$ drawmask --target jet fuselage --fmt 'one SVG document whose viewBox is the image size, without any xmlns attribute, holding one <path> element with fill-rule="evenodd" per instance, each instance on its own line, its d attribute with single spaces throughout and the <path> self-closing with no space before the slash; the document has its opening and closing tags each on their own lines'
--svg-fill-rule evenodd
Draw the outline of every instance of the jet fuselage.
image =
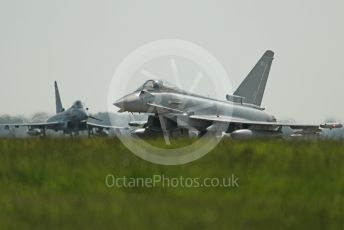
<svg viewBox="0 0 344 230">
<path fill-rule="evenodd" d="M 134 92 L 122 98 L 114 104 L 119 107 L 124 111 L 136 113 L 158 113 L 154 106 L 150 106 L 150 104 L 158 104 L 166 107 L 185 112 L 186 114 L 199 115 L 208 115 L 229 116 L 239 119 L 248 120 L 272 122 L 276 121 L 275 117 L 267 113 L 261 109 L 256 108 L 243 104 L 220 100 L 189 93 L 165 92 L 150 92 L 148 96 L 142 96 L 142 92 Z"/>
</svg>

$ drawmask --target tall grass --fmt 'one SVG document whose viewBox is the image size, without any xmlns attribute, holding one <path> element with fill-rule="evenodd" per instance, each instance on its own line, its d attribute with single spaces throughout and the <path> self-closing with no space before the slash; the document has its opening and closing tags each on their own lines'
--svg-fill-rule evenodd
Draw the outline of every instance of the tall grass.
<svg viewBox="0 0 344 230">
<path fill-rule="evenodd" d="M 222 141 L 214 150 L 201 159 L 185 165 L 175 166 L 161 166 L 149 163 L 133 155 L 116 139 L 26 139 L 22 140 L 2 139 L 0 143 L 0 228 L 7 229 L 94 229 L 134 229 L 176 229 L 181 228 L 210 229 L 339 229 L 344 227 L 344 143 L 337 141 L 294 141 L 272 140 L 237 141 L 229 140 Z M 188 177 L 193 178 L 220 177 L 228 177 L 233 174 L 239 177 L 239 188 L 164 188 L 160 186 L 153 188 L 110 188 L 106 186 L 105 179 L 108 174 L 130 177 L 151 177 L 155 175 L 164 175 L 168 177 Z M 161 145 L 160 140 L 153 140 L 157 145 Z"/>
</svg>

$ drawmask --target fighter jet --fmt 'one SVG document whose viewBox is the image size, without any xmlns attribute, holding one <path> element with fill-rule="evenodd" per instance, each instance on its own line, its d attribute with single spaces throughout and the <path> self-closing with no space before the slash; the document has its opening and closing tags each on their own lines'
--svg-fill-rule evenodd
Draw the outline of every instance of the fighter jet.
<svg viewBox="0 0 344 230">
<path fill-rule="evenodd" d="M 108 135 L 108 130 L 112 128 L 119 128 L 117 127 L 102 125 L 90 122 L 89 119 L 101 121 L 101 120 L 93 116 L 88 113 L 88 109 L 82 101 L 78 100 L 73 103 L 71 107 L 66 110 L 63 108 L 57 82 L 54 82 L 55 90 L 56 114 L 49 118 L 48 118 L 46 122 L 40 123 L 30 123 L 8 124 L 0 124 L 2 126 L 9 130 L 11 126 L 12 127 L 19 128 L 17 127 L 24 126 L 28 127 L 27 135 L 34 136 L 46 136 L 46 130 L 48 129 L 56 131 L 63 131 L 64 134 L 68 134 L 78 136 L 80 131 L 88 130 L 88 136 L 95 135 Z"/>
<path fill-rule="evenodd" d="M 150 114 L 146 122 L 132 122 L 128 124 L 136 127 L 133 134 L 151 134 L 158 133 L 163 134 L 167 145 L 170 143 L 169 139 L 174 133 L 197 132 L 199 136 L 209 133 L 228 135 L 234 138 L 267 137 L 278 137 L 282 135 L 282 127 L 287 126 L 293 130 L 292 135 L 316 135 L 320 133 L 323 128 L 340 128 L 344 125 L 335 123 L 318 125 L 300 124 L 281 123 L 272 115 L 266 112 L 261 106 L 262 101 L 274 55 L 273 51 L 268 50 L 263 55 L 234 93 L 234 95 L 226 95 L 226 99 L 220 100 L 191 93 L 163 81 L 159 80 L 148 80 L 134 92 L 121 98 L 113 104 L 120 108 L 119 112 L 144 113 Z"/>
</svg>

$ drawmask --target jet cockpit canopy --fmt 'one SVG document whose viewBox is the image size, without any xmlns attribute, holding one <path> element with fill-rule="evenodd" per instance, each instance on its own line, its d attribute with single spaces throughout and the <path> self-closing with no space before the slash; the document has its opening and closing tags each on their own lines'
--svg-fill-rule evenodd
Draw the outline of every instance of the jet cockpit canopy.
<svg viewBox="0 0 344 230">
<path fill-rule="evenodd" d="M 137 91 L 143 91 L 141 90 L 152 92 L 160 91 L 163 92 L 179 92 L 181 91 L 178 87 L 171 83 L 167 81 L 157 80 L 147 80 L 139 89 L 138 87 Z"/>
<path fill-rule="evenodd" d="M 74 102 L 72 106 L 72 108 L 80 109 L 84 108 L 84 104 L 79 100 L 78 100 Z"/>
</svg>

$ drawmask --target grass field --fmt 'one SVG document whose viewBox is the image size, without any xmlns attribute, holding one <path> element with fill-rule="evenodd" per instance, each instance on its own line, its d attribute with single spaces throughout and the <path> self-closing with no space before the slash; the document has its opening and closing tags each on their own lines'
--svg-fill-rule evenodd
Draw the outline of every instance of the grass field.
<svg viewBox="0 0 344 230">
<path fill-rule="evenodd" d="M 233 141 L 229 140 L 223 141 L 211 152 L 200 160 L 181 166 L 161 166 L 152 164 L 140 159 L 128 151 L 118 140 L 104 139 L 29 139 L 17 140 L 1 139 L 0 147 L 0 229 L 7 229 L 138 229 L 282 229 L 344 229 L 344 143 L 337 141 L 289 141 L 277 140 Z M 131 177 L 151 177 L 155 175 L 164 175 L 168 177 L 188 177 L 193 178 L 220 177 L 228 177 L 233 174 L 239 178 L 239 187 L 187 188 L 164 188 L 160 186 L 153 188 L 118 188 L 106 186 L 105 179 L 108 174 Z"/>
</svg>

